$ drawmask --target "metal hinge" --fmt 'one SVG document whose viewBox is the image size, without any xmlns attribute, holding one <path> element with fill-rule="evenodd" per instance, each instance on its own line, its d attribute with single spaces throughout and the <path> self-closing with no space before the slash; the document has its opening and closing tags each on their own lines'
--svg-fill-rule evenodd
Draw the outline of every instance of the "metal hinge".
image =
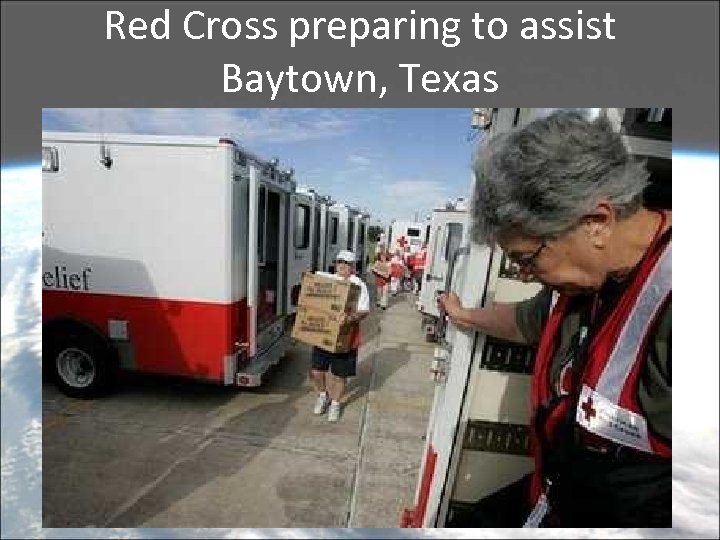
<svg viewBox="0 0 720 540">
<path fill-rule="evenodd" d="M 524 456 L 530 455 L 530 431 L 527 425 L 511 424 L 478 420 L 470 420 L 466 428 L 463 444 L 463 449 Z"/>
<path fill-rule="evenodd" d="M 430 370 L 431 376 L 434 382 L 439 383 L 444 383 L 447 379 L 449 367 L 449 360 L 450 352 L 446 349 L 442 347 L 436 347 L 434 352 Z"/>
<path fill-rule="evenodd" d="M 510 373 L 527 374 L 531 374 L 533 370 L 535 351 L 535 347 L 531 347 L 487 337 L 485 348 L 480 365 L 481 368 L 490 370 Z"/>
</svg>

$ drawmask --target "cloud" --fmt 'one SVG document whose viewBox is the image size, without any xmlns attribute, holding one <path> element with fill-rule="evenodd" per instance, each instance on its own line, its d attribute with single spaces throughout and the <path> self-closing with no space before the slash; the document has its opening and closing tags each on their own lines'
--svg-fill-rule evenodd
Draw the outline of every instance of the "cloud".
<svg viewBox="0 0 720 540">
<path fill-rule="evenodd" d="M 2 240 L 3 252 L 6 248 L 19 246 L 32 247 L 39 246 L 41 241 L 42 190 L 41 185 L 41 174 L 39 165 L 30 167 L 23 167 L 3 168 L 2 172 L 1 195 L 1 208 Z"/>
<path fill-rule="evenodd" d="M 441 182 L 429 180 L 414 180 L 408 179 L 384 184 L 382 189 L 391 208 L 396 209 L 397 217 L 401 220 L 403 215 L 409 218 L 417 213 L 421 219 L 434 208 L 443 205 L 447 199 L 460 194 L 451 193 L 447 186 Z"/>
<path fill-rule="evenodd" d="M 27 425 L 16 444 L 3 447 L 1 472 L 2 482 L 1 496 L 3 511 L 3 537 L 37 537 L 41 531 L 39 502 L 38 498 L 41 482 L 41 436 L 41 421 L 35 417 Z"/>
<path fill-rule="evenodd" d="M 332 138 L 347 134 L 357 123 L 365 120 L 361 114 L 342 110 L 284 109 L 197 109 L 151 108 L 147 109 L 43 109 L 43 130 L 78 131 L 117 133 L 236 136 L 241 142 L 255 143 L 260 142 L 285 143 Z"/>
<path fill-rule="evenodd" d="M 359 155 L 349 155 L 348 160 L 351 164 L 356 165 L 360 167 L 366 167 L 370 165 L 372 161 L 371 158 L 365 156 Z"/>
<path fill-rule="evenodd" d="M 440 182 L 427 180 L 420 180 L 406 179 L 389 183 L 383 186 L 383 191 L 390 196 L 411 196 L 417 194 L 422 194 L 424 199 L 428 199 L 431 194 L 443 196 L 442 194 L 446 193 L 446 188 Z"/>
<path fill-rule="evenodd" d="M 357 205 L 368 208 L 374 221 L 379 218 L 382 222 L 388 222 L 393 219 L 402 220 L 412 220 L 416 217 L 422 221 L 436 207 L 443 206 L 448 199 L 464 195 L 451 189 L 441 181 L 428 179 L 408 178 L 391 181 L 383 181 L 386 176 L 375 176 L 371 176 L 372 189 L 356 193 L 354 199 Z"/>
</svg>

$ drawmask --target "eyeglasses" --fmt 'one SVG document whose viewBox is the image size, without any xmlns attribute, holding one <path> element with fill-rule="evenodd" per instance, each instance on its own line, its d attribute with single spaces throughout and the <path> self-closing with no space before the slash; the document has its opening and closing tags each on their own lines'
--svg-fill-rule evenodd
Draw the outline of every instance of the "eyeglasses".
<svg viewBox="0 0 720 540">
<path fill-rule="evenodd" d="M 525 273 L 529 272 L 536 268 L 536 261 L 542 251 L 547 245 L 544 239 L 539 247 L 531 254 L 523 256 L 516 255 L 511 252 L 507 253 L 508 258 L 512 264 L 518 267 L 518 271 Z"/>
</svg>

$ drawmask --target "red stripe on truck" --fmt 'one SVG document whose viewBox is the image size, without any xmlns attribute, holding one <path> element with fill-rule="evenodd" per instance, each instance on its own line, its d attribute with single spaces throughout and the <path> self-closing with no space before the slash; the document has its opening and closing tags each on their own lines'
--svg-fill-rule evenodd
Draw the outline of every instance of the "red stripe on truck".
<svg viewBox="0 0 720 540">
<path fill-rule="evenodd" d="M 418 497 L 417 504 L 414 509 L 405 509 L 401 517 L 401 528 L 422 528 L 429 498 L 430 490 L 437 460 L 437 453 L 429 443 L 427 448 Z"/>
<path fill-rule="evenodd" d="M 91 323 L 106 336 L 108 335 L 108 320 L 128 321 L 128 337 L 133 350 L 136 371 L 177 375 L 222 382 L 224 378 L 224 357 L 235 352 L 235 342 L 247 343 L 247 299 L 228 304 L 202 302 L 50 290 L 42 290 L 42 315 L 44 324 L 56 318 L 69 317 Z"/>
</svg>

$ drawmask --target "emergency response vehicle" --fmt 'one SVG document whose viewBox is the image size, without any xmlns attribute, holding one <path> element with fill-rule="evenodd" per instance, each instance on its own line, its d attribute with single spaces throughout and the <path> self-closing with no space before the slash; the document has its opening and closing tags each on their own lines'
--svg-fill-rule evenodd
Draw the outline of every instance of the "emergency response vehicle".
<svg viewBox="0 0 720 540">
<path fill-rule="evenodd" d="M 309 217 L 309 241 L 311 245 L 312 259 L 312 271 L 325 271 L 327 268 L 327 259 L 329 232 L 328 225 L 329 209 L 335 202 L 328 196 L 319 195 L 315 189 L 305 186 L 298 186 L 297 191 L 308 196 L 308 200 L 307 210 Z M 305 209 L 300 207 L 299 211 L 301 215 L 296 218 L 296 227 L 302 228 L 301 224 L 305 224 Z M 303 235 L 296 233 L 296 238 Z"/>
<path fill-rule="evenodd" d="M 366 267 L 367 263 L 365 252 L 367 244 L 367 234 L 369 213 L 345 203 L 338 203 L 330 206 L 329 211 L 328 246 L 326 258 L 327 272 L 334 273 L 334 261 L 339 252 L 343 250 L 352 251 L 356 256 L 356 265 L 355 270 L 357 275 L 362 275 Z"/>
<path fill-rule="evenodd" d="M 226 385 L 258 386 L 269 367 L 280 360 L 288 345 L 294 307 L 292 300 L 304 272 L 320 266 L 321 242 L 316 240 L 322 226 L 322 207 L 329 207 L 329 199 L 297 191 L 292 171 L 280 170 L 278 159 L 266 160 L 254 155 L 229 138 L 42 132 L 43 201 L 42 306 L 44 367 L 65 393 L 82 398 L 100 395 L 114 380 L 118 369 L 190 377 Z"/>
<path fill-rule="evenodd" d="M 429 238 L 427 246 L 427 252 L 422 281 L 422 286 L 418 302 L 418 308 L 422 315 L 422 323 L 428 341 L 434 341 L 440 314 L 437 303 L 437 296 L 444 291 L 450 279 L 448 272 L 452 258 L 460 244 L 468 225 L 468 205 L 465 198 L 461 197 L 453 201 L 449 201 L 444 207 L 434 209 L 431 214 Z"/>
<path fill-rule="evenodd" d="M 430 224 L 428 219 L 424 221 L 393 221 L 390 226 L 389 236 L 389 249 L 393 254 L 396 249 L 401 249 L 404 253 L 408 248 L 411 253 L 419 251 L 423 244 L 427 244 L 430 231 Z"/>
<path fill-rule="evenodd" d="M 530 385 L 535 349 L 492 338 L 478 332 L 458 330 L 442 316 L 437 329 L 438 342 L 430 370 L 436 385 L 413 507 L 405 510 L 400 518 L 402 527 L 418 527 L 489 526 L 477 508 L 492 495 L 495 501 L 502 499 L 504 489 L 531 471 L 533 466 L 529 443 Z M 515 302 L 534 296 L 540 289 L 539 283 L 522 283 L 500 249 L 472 244 L 466 227 L 460 245 L 450 259 L 446 289 L 457 293 L 464 306 L 481 306 L 496 302 Z M 645 194 L 646 204 L 657 207 L 671 209 L 671 109 L 614 109 L 591 109 L 590 115 L 605 113 L 621 133 L 630 152 L 646 159 L 651 183 Z M 480 131 L 480 140 L 525 124 L 542 115 L 548 114 L 552 109 L 488 108 L 473 110 L 473 127 Z M 491 526 L 517 519 L 509 505 L 496 504 Z"/>
</svg>

